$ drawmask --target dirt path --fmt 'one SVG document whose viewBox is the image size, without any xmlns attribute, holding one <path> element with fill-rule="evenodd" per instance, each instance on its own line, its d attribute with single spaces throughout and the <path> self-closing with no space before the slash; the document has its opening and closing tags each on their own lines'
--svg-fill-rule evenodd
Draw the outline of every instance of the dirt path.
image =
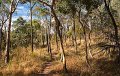
<svg viewBox="0 0 120 76">
<path fill-rule="evenodd" d="M 43 68 L 41 72 L 41 74 L 47 75 L 48 74 L 51 72 L 50 65 L 51 67 L 52 63 L 51 61 L 44 63 Z"/>
<path fill-rule="evenodd" d="M 43 66 L 42 70 L 40 74 L 42 76 L 51 76 L 49 75 L 52 70 L 50 67 L 52 66 L 52 61 L 48 61 L 44 63 Z M 54 60 L 56 56 L 55 55 L 54 53 L 52 57 L 53 59 Z"/>
</svg>

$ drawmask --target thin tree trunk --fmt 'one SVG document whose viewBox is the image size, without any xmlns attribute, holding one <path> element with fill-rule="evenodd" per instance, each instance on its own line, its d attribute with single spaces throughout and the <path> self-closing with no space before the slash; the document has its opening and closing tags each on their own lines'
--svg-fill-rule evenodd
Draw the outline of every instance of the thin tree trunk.
<svg viewBox="0 0 120 76">
<path fill-rule="evenodd" d="M 117 46 L 119 53 L 118 58 L 117 56 L 117 60 L 116 58 L 118 65 L 120 62 L 120 51 L 119 40 L 118 31 L 118 27 L 115 20 L 113 15 L 112 14 L 110 10 L 110 5 L 109 7 L 110 1 L 108 4 L 106 0 L 104 0 L 105 6 L 106 9 L 112 21 L 114 28 L 115 40 L 115 45 Z"/>
<path fill-rule="evenodd" d="M 75 17 L 73 15 L 73 36 L 75 49 L 75 52 L 77 52 L 77 43 L 76 38 L 76 34 L 75 27 L 76 29 L 75 24 Z"/>
<path fill-rule="evenodd" d="M 10 12 L 9 19 L 9 23 L 7 31 L 8 30 L 7 32 L 6 45 L 5 58 L 5 63 L 9 63 L 9 59 L 10 61 L 9 57 L 10 45 L 10 38 L 11 26 L 12 16 L 12 12 Z M 11 9 L 12 9 L 12 8 L 11 7 Z"/>
<path fill-rule="evenodd" d="M 0 60 L 2 56 L 2 27 L 1 25 L 0 32 Z"/>
<path fill-rule="evenodd" d="M 64 36 L 65 42 L 66 47 L 67 45 L 67 37 L 65 32 Z"/>
<path fill-rule="evenodd" d="M 84 25 L 83 29 L 84 33 L 85 45 L 86 58 L 86 61 L 89 65 L 88 55 L 88 51 L 87 40 L 85 27 Z"/>
<path fill-rule="evenodd" d="M 43 34 L 43 30 L 41 28 L 40 34 L 41 32 L 41 47 L 44 46 L 44 40 L 45 38 Z"/>
<path fill-rule="evenodd" d="M 8 22 L 9 22 L 8 28 L 7 31 L 6 46 L 5 57 L 5 63 L 9 63 L 10 59 L 9 55 L 10 49 L 10 37 L 11 29 L 12 15 L 15 11 L 17 7 L 19 1 L 17 2 L 16 3 L 14 8 L 12 7 L 14 4 L 14 0 L 11 0 L 10 8 L 9 17 L 8 16 L 9 20 Z"/>
<path fill-rule="evenodd" d="M 51 29 L 51 13 L 50 16 L 50 25 L 48 27 L 48 36 L 49 42 L 48 40 L 49 47 L 49 51 L 51 59 L 52 61 L 52 56 L 51 43 L 50 33 Z"/>
<path fill-rule="evenodd" d="M 56 24 L 56 30 L 58 31 L 56 31 L 60 39 L 61 54 L 63 59 L 63 68 L 64 72 L 67 72 L 66 61 L 65 54 L 64 50 L 63 43 L 62 35 L 60 31 L 62 31 L 62 27 L 60 21 L 59 21 L 53 8 L 54 7 L 51 7 L 51 11 L 54 16 Z"/>
<path fill-rule="evenodd" d="M 74 46 L 74 38 L 72 34 L 71 40 L 72 42 L 72 46 Z"/>
<path fill-rule="evenodd" d="M 2 25 L 0 25 L 0 60 L 2 56 L 2 40 L 3 34 L 2 36 L 2 31 L 4 23 L 2 20 Z M 4 18 L 3 19 L 4 21 Z"/>
<path fill-rule="evenodd" d="M 82 41 L 81 34 L 79 37 L 80 41 L 80 46 L 81 44 L 81 39 Z"/>
<path fill-rule="evenodd" d="M 118 27 L 114 18 L 111 12 L 109 6 L 110 8 L 109 3 L 108 5 L 106 0 L 104 0 L 105 5 L 105 9 L 106 8 L 109 15 L 113 23 L 115 35 L 115 40 L 117 47 L 119 44 L 118 31 Z"/>
<path fill-rule="evenodd" d="M 54 9 L 54 5 L 56 0 L 54 0 L 52 1 L 52 5 L 50 5 L 47 3 L 43 1 L 39 0 L 38 1 L 43 3 L 44 4 L 50 7 L 51 11 L 51 13 L 52 13 L 56 23 L 56 31 L 60 39 L 61 53 L 63 57 L 63 68 L 64 72 L 67 72 L 66 64 L 66 60 L 65 55 L 63 44 L 62 35 L 60 34 L 61 32 L 59 31 L 62 31 L 61 28 L 62 27 L 60 22 L 56 14 Z"/>
<path fill-rule="evenodd" d="M 47 26 L 46 31 L 46 35 L 47 47 L 48 52 L 50 55 L 51 61 L 52 59 L 52 54 L 51 49 L 50 36 L 50 26 L 51 24 Z"/>
<path fill-rule="evenodd" d="M 79 12 L 79 23 L 81 24 L 83 31 L 85 44 L 85 49 L 86 57 L 85 55 L 86 61 L 86 62 L 90 68 L 90 65 L 88 57 L 88 48 L 87 44 L 88 46 L 86 33 L 85 27 L 82 21 L 81 22 L 80 10 Z"/>
<path fill-rule="evenodd" d="M 2 22 L 0 26 L 0 60 L 2 56 L 2 32 L 3 26 L 6 21 L 4 23 L 4 10 L 3 1 L 1 2 L 2 14 L 2 21 L 0 22 Z"/>
<path fill-rule="evenodd" d="M 42 43 L 44 44 L 41 45 L 45 46 L 45 36 L 43 35 L 42 39 Z"/>
<path fill-rule="evenodd" d="M 30 15 L 31 21 L 30 19 L 31 25 L 31 50 L 33 53 L 34 48 L 33 47 L 33 31 L 32 18 L 32 0 L 30 2 Z"/>
<path fill-rule="evenodd" d="M 56 42 L 57 52 L 59 50 L 58 45 L 58 41 L 57 30 L 56 30 L 55 34 Z"/>
<path fill-rule="evenodd" d="M 42 45 L 42 30 L 40 30 L 41 36 L 40 34 L 41 40 L 40 39 L 41 42 L 41 47 Z"/>
<path fill-rule="evenodd" d="M 91 29 L 88 35 L 89 41 L 88 45 L 89 47 L 89 51 L 88 52 L 90 57 L 93 58 L 91 51 Z"/>
<path fill-rule="evenodd" d="M 47 42 L 48 52 L 49 54 L 49 50 L 48 39 L 48 27 L 46 27 L 46 40 Z"/>
</svg>

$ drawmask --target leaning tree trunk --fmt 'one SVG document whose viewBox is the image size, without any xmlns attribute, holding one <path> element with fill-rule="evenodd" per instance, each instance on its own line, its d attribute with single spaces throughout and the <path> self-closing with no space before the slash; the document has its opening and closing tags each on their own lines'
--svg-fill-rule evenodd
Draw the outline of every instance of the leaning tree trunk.
<svg viewBox="0 0 120 76">
<path fill-rule="evenodd" d="M 106 8 L 109 15 L 113 23 L 115 35 L 115 40 L 117 47 L 119 44 L 118 31 L 118 27 L 114 18 L 111 12 L 109 6 L 110 8 L 109 4 L 107 4 L 106 0 L 104 0 L 105 5 L 105 9 Z"/>
<path fill-rule="evenodd" d="M 51 11 L 55 19 L 56 25 L 56 31 L 60 39 L 60 43 L 61 51 L 61 55 L 63 59 L 63 68 L 64 72 L 67 72 L 66 61 L 64 49 L 63 44 L 62 33 L 61 35 L 62 28 L 61 24 L 58 18 L 57 17 L 57 16 L 53 8 L 54 7 L 51 7 Z"/>
<path fill-rule="evenodd" d="M 118 63 L 120 63 L 120 53 L 119 40 L 118 31 L 118 27 L 114 18 L 110 10 L 110 5 L 109 7 L 110 1 L 108 4 L 106 0 L 104 0 L 105 6 L 106 9 L 112 21 L 114 29 L 115 39 L 115 45 L 117 46 L 119 53 L 118 59 Z"/>
</svg>

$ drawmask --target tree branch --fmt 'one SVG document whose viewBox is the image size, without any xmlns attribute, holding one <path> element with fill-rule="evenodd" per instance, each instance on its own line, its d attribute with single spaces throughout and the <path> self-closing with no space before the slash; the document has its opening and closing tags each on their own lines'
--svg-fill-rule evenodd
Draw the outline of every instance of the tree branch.
<svg viewBox="0 0 120 76">
<path fill-rule="evenodd" d="M 56 5 L 55 4 L 55 0 L 52 1 L 52 6 Z"/>
<path fill-rule="evenodd" d="M 109 7 L 110 5 L 111 0 L 105 1 L 107 0 L 104 0 L 105 6 Z"/>
<path fill-rule="evenodd" d="M 111 0 L 108 0 L 108 7 L 110 4 Z"/>
<path fill-rule="evenodd" d="M 35 6 L 36 2 L 35 2 L 31 8 L 33 8 Z"/>
<path fill-rule="evenodd" d="M 47 6 L 51 7 L 52 6 L 42 0 L 37 0 L 40 2 L 46 5 Z"/>
<path fill-rule="evenodd" d="M 19 0 L 18 0 L 15 6 L 13 11 L 11 12 L 14 13 L 16 9 L 19 2 Z M 13 3 L 12 4 L 13 6 Z"/>
</svg>

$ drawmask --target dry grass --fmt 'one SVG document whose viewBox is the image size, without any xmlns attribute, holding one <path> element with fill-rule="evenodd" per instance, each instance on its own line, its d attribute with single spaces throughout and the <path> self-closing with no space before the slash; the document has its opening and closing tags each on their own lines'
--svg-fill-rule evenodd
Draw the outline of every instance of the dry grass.
<svg viewBox="0 0 120 76">
<path fill-rule="evenodd" d="M 48 55 L 45 49 L 46 48 L 40 49 L 36 49 L 35 48 L 34 53 L 31 53 L 30 47 L 27 48 L 19 47 L 17 48 L 13 51 L 12 50 L 10 56 L 11 58 L 10 63 L 6 65 L 1 65 L 0 70 L 1 68 L 0 72 L 4 75 L 6 76 L 7 74 L 7 76 L 12 75 L 16 75 L 14 76 L 21 74 L 19 75 L 23 74 L 21 75 L 27 75 L 33 72 L 40 72 L 42 68 L 41 68 L 43 63 L 46 61 Z"/>
<path fill-rule="evenodd" d="M 80 42 L 78 39 L 77 41 L 79 45 L 78 44 L 78 49 L 77 54 L 74 49 L 74 46 L 70 45 L 73 43 L 71 41 L 67 41 L 67 46 L 64 42 L 67 64 L 68 73 L 66 74 L 63 73 L 62 62 L 60 62 L 60 56 L 59 51 L 56 51 L 56 44 L 52 44 L 52 53 L 53 53 L 55 57 L 53 61 L 51 66 L 49 66 L 50 73 L 47 75 L 44 76 L 119 76 L 120 74 L 120 70 L 119 68 L 120 66 L 115 64 L 115 63 L 107 58 L 106 55 L 103 54 L 103 52 L 97 53 L 101 50 L 95 45 L 100 42 L 98 41 L 97 43 L 97 40 L 98 38 L 92 40 L 92 53 L 94 58 L 92 59 L 90 59 L 90 64 L 92 68 L 90 69 L 86 63 L 85 57 L 84 44 L 84 40 L 81 41 L 81 44 L 78 42 Z M 38 76 L 42 76 L 40 74 L 43 68 L 45 62 L 49 61 L 50 59 L 50 58 L 46 50 L 48 49 L 44 48 L 41 48 L 35 49 L 33 53 L 31 53 L 31 51 L 30 47 L 27 48 L 19 47 L 12 51 L 11 52 L 10 56 L 11 58 L 10 63 L 6 65 L 3 65 L 4 63 L 0 65 L 0 76 L 4 75 L 5 76 Z"/>
</svg>

